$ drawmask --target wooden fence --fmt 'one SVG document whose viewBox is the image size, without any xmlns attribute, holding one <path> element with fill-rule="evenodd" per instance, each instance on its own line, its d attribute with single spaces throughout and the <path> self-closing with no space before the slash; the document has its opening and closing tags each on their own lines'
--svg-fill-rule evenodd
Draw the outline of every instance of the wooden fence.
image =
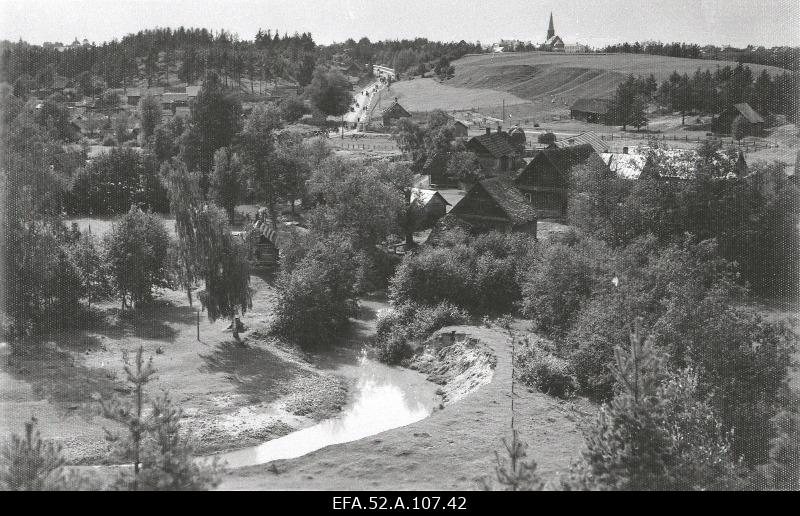
<svg viewBox="0 0 800 516">
<path fill-rule="evenodd" d="M 728 146 L 735 146 L 745 152 L 751 152 L 762 149 L 775 148 L 779 146 L 768 142 L 749 139 L 736 140 L 730 137 L 701 136 L 658 134 L 624 133 L 620 134 L 611 133 L 609 134 L 603 133 L 598 135 L 602 140 L 611 142 L 615 140 L 640 140 L 669 141 L 691 143 L 702 143 L 708 141 L 716 141 Z"/>
</svg>

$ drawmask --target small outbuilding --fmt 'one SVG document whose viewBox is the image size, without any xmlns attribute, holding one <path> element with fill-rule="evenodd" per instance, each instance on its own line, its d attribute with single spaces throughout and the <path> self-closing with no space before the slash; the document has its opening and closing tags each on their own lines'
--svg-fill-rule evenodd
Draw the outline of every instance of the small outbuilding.
<svg viewBox="0 0 800 516">
<path fill-rule="evenodd" d="M 440 218 L 444 217 L 450 204 L 438 191 L 432 189 L 412 188 L 410 200 L 413 208 L 417 213 L 417 229 L 426 229 L 432 227 Z"/>
</svg>

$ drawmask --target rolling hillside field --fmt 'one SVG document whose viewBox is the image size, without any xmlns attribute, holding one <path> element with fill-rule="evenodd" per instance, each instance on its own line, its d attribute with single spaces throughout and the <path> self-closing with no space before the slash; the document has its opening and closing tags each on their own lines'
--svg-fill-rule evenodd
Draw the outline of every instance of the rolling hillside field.
<svg viewBox="0 0 800 516">
<path fill-rule="evenodd" d="M 652 73 L 660 84 L 674 71 L 691 74 L 699 68 L 714 70 L 718 67 L 735 66 L 734 62 L 677 58 L 639 54 L 570 54 L 542 52 L 519 53 L 471 55 L 454 62 L 456 76 L 446 83 L 450 86 L 506 91 L 520 98 L 531 100 L 544 96 L 581 97 L 610 97 L 617 86 L 629 74 L 647 76 Z M 773 75 L 783 73 L 782 69 L 768 66 L 748 64 L 755 76 L 765 69 Z"/>
</svg>

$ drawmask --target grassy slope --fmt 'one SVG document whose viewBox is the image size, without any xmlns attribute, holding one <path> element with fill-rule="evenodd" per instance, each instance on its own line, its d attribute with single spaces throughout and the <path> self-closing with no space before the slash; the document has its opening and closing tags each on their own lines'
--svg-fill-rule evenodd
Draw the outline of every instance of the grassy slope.
<svg viewBox="0 0 800 516">
<path fill-rule="evenodd" d="M 532 52 L 515 54 L 488 54 L 464 57 L 454 63 L 456 75 L 448 84 L 456 87 L 481 88 L 506 91 L 524 99 L 532 99 L 547 95 L 610 97 L 618 84 L 629 74 L 647 76 L 652 73 L 659 83 L 667 78 L 674 71 L 691 75 L 699 68 L 712 70 L 727 65 L 734 67 L 737 63 L 722 61 L 689 59 L 637 54 L 594 54 L 578 55 Z M 755 76 L 764 69 L 773 74 L 783 73 L 781 69 L 767 66 L 748 64 Z"/>
<path fill-rule="evenodd" d="M 94 392 L 108 399 L 122 386 L 121 352 L 143 346 L 146 356 L 153 356 L 158 376 L 147 392 L 157 396 L 162 389 L 170 392 L 172 399 L 184 409 L 187 426 L 197 439 L 199 453 L 209 453 L 257 444 L 337 414 L 345 399 L 346 391 L 341 379 L 308 363 L 300 353 L 271 339 L 257 338 L 252 331 L 244 334 L 250 346 L 246 348 L 232 343 L 227 321 L 210 322 L 204 313 L 200 318 L 201 342 L 196 340 L 196 313 L 183 292 L 165 291 L 156 302 L 156 306 L 144 309 L 137 317 L 121 316 L 118 303 L 103 303 L 101 317 L 84 330 L 73 330 L 42 338 L 39 347 L 30 346 L 21 364 L 6 356 L 0 357 L 0 415 L 0 437 L 21 432 L 23 422 L 33 415 L 40 419 L 43 436 L 54 439 L 64 446 L 65 455 L 70 462 L 89 464 L 103 463 L 109 458 L 102 426 L 116 427 L 110 421 L 97 416 Z M 271 286 L 257 276 L 253 276 L 254 306 L 241 320 L 252 330 L 262 329 L 271 316 L 275 293 Z"/>
<path fill-rule="evenodd" d="M 424 485 L 426 489 L 477 489 L 479 479 L 494 472 L 494 452 L 502 450 L 501 438 L 510 438 L 511 404 L 510 394 L 511 376 L 511 349 L 506 335 L 495 329 L 468 326 L 442 329 L 442 333 L 454 329 L 480 339 L 498 358 L 492 381 L 417 423 L 389 431 L 351 443 L 327 447 L 300 458 L 234 470 L 225 475 L 221 489 L 266 489 L 271 490 L 304 489 L 318 490 L 337 489 L 412 490 Z M 515 406 L 516 424 L 522 438 L 529 444 L 528 456 L 536 460 L 543 475 L 549 478 L 556 472 L 565 470 L 583 447 L 583 439 L 577 425 L 593 409 L 585 402 L 564 402 L 537 392 L 530 392 L 517 385 Z"/>
</svg>

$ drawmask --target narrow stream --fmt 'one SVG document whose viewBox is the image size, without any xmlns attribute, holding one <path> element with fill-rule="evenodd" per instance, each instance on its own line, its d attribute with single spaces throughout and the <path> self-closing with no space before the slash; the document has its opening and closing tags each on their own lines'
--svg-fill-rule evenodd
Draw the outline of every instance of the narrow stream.
<svg viewBox="0 0 800 516">
<path fill-rule="evenodd" d="M 322 421 L 315 425 L 266 442 L 257 446 L 217 455 L 229 467 L 240 467 L 266 463 L 271 461 L 298 457 L 329 445 L 350 442 L 418 421 L 428 416 L 439 402 L 435 385 L 418 372 L 398 367 L 391 367 L 367 357 L 364 351 L 341 348 L 315 358 L 315 362 L 320 368 L 329 369 L 340 375 L 351 378 L 355 381 L 347 403 L 338 417 Z"/>
</svg>

